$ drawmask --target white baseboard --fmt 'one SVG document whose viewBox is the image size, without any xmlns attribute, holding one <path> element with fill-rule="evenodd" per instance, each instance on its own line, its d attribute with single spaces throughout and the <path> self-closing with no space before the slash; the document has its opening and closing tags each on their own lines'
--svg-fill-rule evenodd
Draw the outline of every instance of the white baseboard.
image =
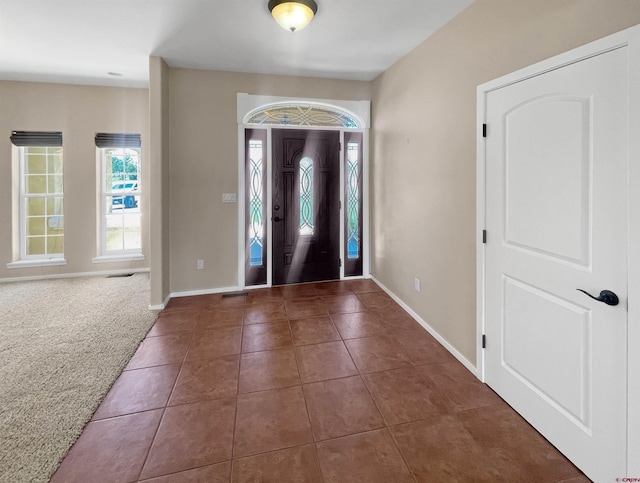
<svg viewBox="0 0 640 483">
<path fill-rule="evenodd" d="M 231 292 L 235 292 L 243 290 L 236 286 L 232 287 L 226 287 L 207 289 L 197 290 L 193 291 L 173 292 L 170 293 L 169 298 L 180 297 L 193 296 L 214 294 L 219 293 Z"/>
<path fill-rule="evenodd" d="M 477 377 L 478 376 L 476 367 L 467 359 L 433 328 L 426 322 L 403 301 L 386 287 L 378 280 L 373 276 L 371 276 L 372 280 L 404 309 L 413 318 L 442 345 L 459 361 L 471 372 Z"/>
<path fill-rule="evenodd" d="M 68 273 L 52 274 L 17 277 L 13 277 L 0 279 L 0 283 L 43 280 L 52 279 L 87 277 L 94 277 L 117 275 L 123 275 L 131 273 L 139 273 L 150 272 L 150 268 L 131 268 L 129 269 L 124 269 L 104 271 L 81 272 L 77 273 Z"/>
<path fill-rule="evenodd" d="M 171 292 L 162 305 L 158 305 L 150 306 L 150 310 L 162 310 L 167 304 L 171 298 L 175 298 L 191 296 L 206 295 L 220 293 L 244 291 L 248 291 L 265 288 L 271 288 L 267 283 L 263 285 L 241 287 L 237 286 L 206 289 L 189 291 Z M 352 280 L 369 278 L 369 276 L 358 276 L 354 277 L 345 277 L 344 280 Z"/>
<path fill-rule="evenodd" d="M 162 304 L 156 305 L 150 305 L 148 310 L 157 310 L 159 311 L 164 309 L 172 298 L 177 298 L 191 296 L 206 295 L 218 293 L 233 292 L 241 290 L 239 287 L 224 287 L 220 288 L 207 289 L 191 291 L 175 292 L 171 292 L 165 299 Z"/>
<path fill-rule="evenodd" d="M 160 311 L 164 309 L 168 303 L 171 297 L 170 293 L 161 304 L 155 305 L 149 305 L 149 310 L 154 311 Z"/>
</svg>

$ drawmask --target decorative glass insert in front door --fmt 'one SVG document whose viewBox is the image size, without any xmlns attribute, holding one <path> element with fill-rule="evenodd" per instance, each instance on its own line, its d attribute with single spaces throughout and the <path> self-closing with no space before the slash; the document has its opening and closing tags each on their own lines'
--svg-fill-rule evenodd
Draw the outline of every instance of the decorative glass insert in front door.
<svg viewBox="0 0 640 483">
<path fill-rule="evenodd" d="M 300 160 L 299 166 L 300 210 L 300 235 L 314 235 L 314 197 L 313 174 L 313 161 L 310 157 L 305 157 Z"/>
</svg>

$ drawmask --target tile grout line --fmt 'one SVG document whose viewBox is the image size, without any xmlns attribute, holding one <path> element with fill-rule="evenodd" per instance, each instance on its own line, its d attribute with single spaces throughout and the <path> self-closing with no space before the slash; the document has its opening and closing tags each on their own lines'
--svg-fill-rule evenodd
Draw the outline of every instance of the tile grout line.
<svg viewBox="0 0 640 483">
<path fill-rule="evenodd" d="M 414 472 L 409 464 L 398 443 L 393 433 L 390 430 L 388 426 L 386 429 L 391 438 L 403 461 L 411 475 L 415 483 L 416 481 L 417 483 L 417 478 Z"/>
<path fill-rule="evenodd" d="M 155 432 L 151 443 L 145 455 L 142 465 L 138 474 L 137 480 L 140 480 L 152 449 L 156 440 L 160 428 L 165 418 L 166 412 L 169 407 L 169 402 L 174 391 L 178 380 L 182 372 L 187 355 L 188 354 L 194 339 L 197 328 L 203 309 L 201 308 L 199 313 L 197 322 L 191 335 L 191 339 L 180 364 L 180 368 L 177 375 L 168 398 L 163 409 L 163 412 Z"/>
<path fill-rule="evenodd" d="M 304 385 L 300 376 L 300 367 L 297 355 L 295 350 L 293 350 L 294 355 L 294 359 L 296 363 L 297 368 L 300 379 L 300 386 L 303 397 L 306 412 L 312 439 L 311 443 L 314 449 L 315 457 L 323 482 L 326 482 L 326 478 L 322 469 L 318 453 L 317 443 L 313 429 L 310 417 L 307 399 L 304 389 Z"/>
<path fill-rule="evenodd" d="M 239 361 L 238 372 L 238 379 L 236 385 L 235 407 L 234 418 L 234 422 L 232 431 L 231 452 L 231 465 L 230 471 L 229 480 L 230 482 L 233 473 L 235 447 L 236 435 L 236 431 L 238 415 L 238 407 L 240 395 L 239 392 L 239 385 L 240 375 L 242 368 L 242 358 L 243 354 L 242 348 L 244 336 L 244 312 L 243 315 L 243 325 L 241 326 L 240 347 Z"/>
</svg>

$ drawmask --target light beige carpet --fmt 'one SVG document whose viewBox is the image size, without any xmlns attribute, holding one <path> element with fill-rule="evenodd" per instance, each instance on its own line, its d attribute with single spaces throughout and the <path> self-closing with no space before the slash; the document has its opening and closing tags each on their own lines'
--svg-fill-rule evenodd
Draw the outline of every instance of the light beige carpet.
<svg viewBox="0 0 640 483">
<path fill-rule="evenodd" d="M 149 311 L 149 274 L 137 274 L 129 277 L 99 277 L 64 279 L 0 284 L 0 482 L 46 482 L 81 431 L 156 319 L 157 313 Z"/>
</svg>

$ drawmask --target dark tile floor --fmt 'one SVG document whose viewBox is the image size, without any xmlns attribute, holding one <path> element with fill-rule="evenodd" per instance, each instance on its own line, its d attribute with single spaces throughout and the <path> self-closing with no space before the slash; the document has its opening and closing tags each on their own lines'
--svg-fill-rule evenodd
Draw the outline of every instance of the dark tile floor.
<svg viewBox="0 0 640 483">
<path fill-rule="evenodd" d="M 248 296 L 226 298 L 216 295 L 172 299 L 50 481 L 57 482 L 325 482 L 442 482 L 449 481 L 586 482 L 590 481 L 515 412 L 468 371 L 371 280 L 362 280 L 289 286 L 250 291 Z"/>
</svg>

